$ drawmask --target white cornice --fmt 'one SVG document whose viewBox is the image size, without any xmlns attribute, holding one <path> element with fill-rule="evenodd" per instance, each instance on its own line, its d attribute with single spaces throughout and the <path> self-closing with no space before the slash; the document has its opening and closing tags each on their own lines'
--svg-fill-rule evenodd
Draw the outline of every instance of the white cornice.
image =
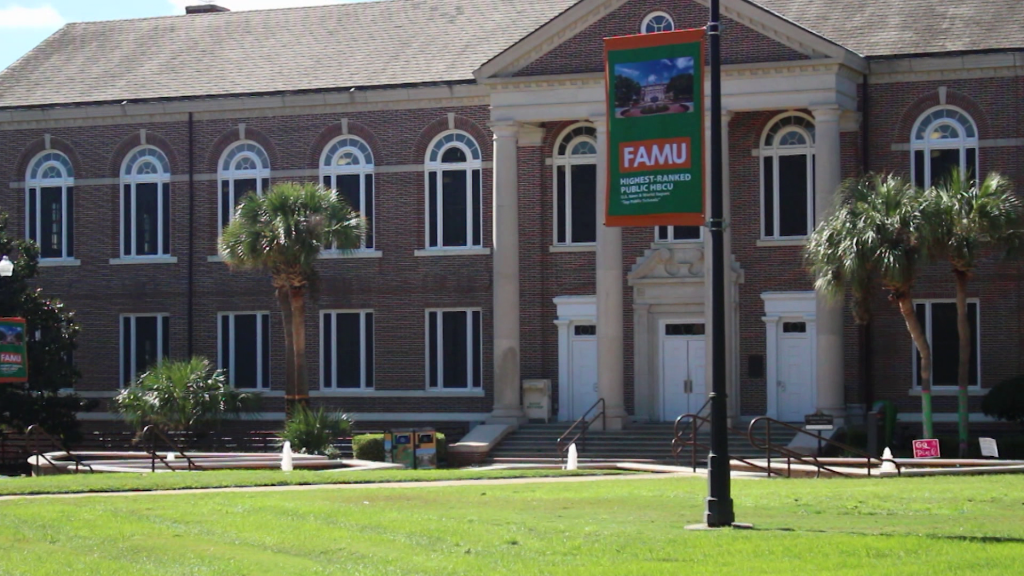
<svg viewBox="0 0 1024 576">
<path fill-rule="evenodd" d="M 1006 52 L 1001 53 L 909 58 L 873 61 L 870 63 L 869 84 L 879 84 L 902 82 L 911 82 L 1024 76 L 1024 52 Z"/>
</svg>

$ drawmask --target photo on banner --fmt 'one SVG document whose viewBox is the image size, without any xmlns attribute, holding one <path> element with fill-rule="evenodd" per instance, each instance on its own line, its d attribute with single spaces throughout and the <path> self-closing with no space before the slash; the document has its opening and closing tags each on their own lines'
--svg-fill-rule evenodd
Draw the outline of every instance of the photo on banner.
<svg viewBox="0 0 1024 576">
<path fill-rule="evenodd" d="M 705 224 L 703 76 L 705 30 L 699 29 L 611 38 L 605 39 L 606 79 L 608 119 L 608 188 L 605 225 L 610 226 L 701 226 Z"/>
<path fill-rule="evenodd" d="M 27 360 L 26 323 L 24 319 L 18 318 L 0 318 L 0 383 L 21 383 L 27 381 Z"/>
</svg>

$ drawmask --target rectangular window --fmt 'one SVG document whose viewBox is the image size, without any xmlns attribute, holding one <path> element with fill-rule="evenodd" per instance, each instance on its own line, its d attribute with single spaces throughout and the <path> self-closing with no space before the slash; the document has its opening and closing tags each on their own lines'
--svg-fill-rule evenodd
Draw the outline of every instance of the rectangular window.
<svg viewBox="0 0 1024 576">
<path fill-rule="evenodd" d="M 596 193 L 597 177 L 596 164 L 577 164 L 579 165 L 556 166 L 556 226 L 555 235 L 557 244 L 569 245 L 580 244 L 592 244 L 596 242 Z"/>
<path fill-rule="evenodd" d="M 427 383 L 429 389 L 480 389 L 482 385 L 482 313 L 478 310 L 432 310 L 427 312 Z"/>
<path fill-rule="evenodd" d="M 915 302 L 915 311 L 930 344 L 932 359 L 932 386 L 958 386 L 959 352 L 959 335 L 955 301 L 937 301 Z M 969 368 L 968 381 L 970 386 L 979 386 L 980 354 L 978 333 L 980 325 L 977 299 L 969 299 L 968 304 L 968 322 L 971 328 L 971 343 L 970 348 L 972 356 Z M 914 385 L 920 387 L 920 355 L 914 346 Z"/>
<path fill-rule="evenodd" d="M 698 241 L 702 240 L 702 227 L 698 226 L 658 226 L 655 230 L 655 242 L 673 242 Z"/>
<path fill-rule="evenodd" d="M 169 355 L 169 316 L 165 314 L 130 314 L 121 316 L 120 350 L 121 360 L 121 381 L 123 386 L 130 386 L 137 378 Z"/>
<path fill-rule="evenodd" d="M 249 179 L 225 179 L 221 181 L 220 206 L 220 221 L 222 229 L 230 223 L 234 216 L 234 212 L 241 200 L 249 193 L 261 193 L 269 188 L 269 179 L 247 178 Z"/>
<path fill-rule="evenodd" d="M 812 226 L 812 212 L 814 189 L 814 165 L 813 156 L 805 153 L 795 154 L 774 153 L 763 158 L 762 180 L 763 232 L 765 238 L 800 238 L 808 235 Z"/>
<path fill-rule="evenodd" d="M 333 176 L 329 175 L 324 177 L 326 187 L 335 189 L 348 203 L 351 208 L 362 215 L 365 220 L 366 232 L 362 248 L 374 249 L 373 174 L 339 174 Z"/>
<path fill-rule="evenodd" d="M 170 229 L 169 183 L 147 183 L 124 184 L 122 192 L 122 255 L 127 257 L 134 256 L 156 256 L 169 254 Z"/>
<path fill-rule="evenodd" d="M 374 385 L 374 315 L 372 311 L 324 311 L 321 315 L 321 389 L 372 389 Z"/>
<path fill-rule="evenodd" d="M 482 175 L 480 170 L 461 170 L 428 171 L 427 210 L 427 246 L 432 248 L 475 247 L 482 246 Z"/>
<path fill-rule="evenodd" d="M 218 367 L 225 372 L 229 385 L 236 388 L 259 389 L 270 389 L 270 316 L 268 312 L 234 312 L 219 314 L 218 333 Z"/>
<path fill-rule="evenodd" d="M 41 258 L 73 258 L 73 187 L 55 187 L 29 188 L 27 197 L 27 226 L 28 238 L 36 242 L 39 246 Z"/>
</svg>

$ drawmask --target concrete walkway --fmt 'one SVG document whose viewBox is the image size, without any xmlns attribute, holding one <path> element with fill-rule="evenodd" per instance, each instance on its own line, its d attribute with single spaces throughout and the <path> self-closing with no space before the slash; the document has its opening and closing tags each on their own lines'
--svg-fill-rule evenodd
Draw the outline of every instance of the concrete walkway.
<svg viewBox="0 0 1024 576">
<path fill-rule="evenodd" d="M 0 496 L 0 502 L 14 500 L 46 498 L 68 498 L 130 496 L 179 495 L 211 493 L 252 492 L 273 492 L 341 489 L 425 488 L 471 486 L 534 484 L 541 483 L 557 483 L 646 480 L 652 479 L 705 477 L 706 474 L 687 472 L 623 475 L 550 477 L 511 478 L 491 479 L 365 483 L 242 487 L 209 488 L 168 490 L 105 492 L 92 492 L 57 494 L 16 495 Z"/>
</svg>

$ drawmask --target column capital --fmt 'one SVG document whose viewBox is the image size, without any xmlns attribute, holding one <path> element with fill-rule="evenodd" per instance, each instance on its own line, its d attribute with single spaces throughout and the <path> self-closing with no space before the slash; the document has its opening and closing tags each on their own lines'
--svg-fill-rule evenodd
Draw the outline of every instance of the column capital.
<svg viewBox="0 0 1024 576">
<path fill-rule="evenodd" d="M 520 130 L 520 126 L 518 122 L 512 121 L 493 121 L 488 124 L 493 134 L 495 139 L 502 138 L 517 138 Z"/>
<path fill-rule="evenodd" d="M 607 116 L 605 115 L 590 116 L 588 119 L 594 126 L 596 130 L 600 133 L 607 132 L 608 127 Z"/>
<path fill-rule="evenodd" d="M 838 122 L 840 118 L 842 111 L 837 105 L 830 105 L 828 106 L 812 107 L 811 112 L 815 119 L 815 123 L 824 122 Z"/>
<path fill-rule="evenodd" d="M 546 132 L 544 127 L 533 124 L 523 124 L 519 126 L 518 141 L 519 147 L 534 147 L 543 145 Z"/>
</svg>

